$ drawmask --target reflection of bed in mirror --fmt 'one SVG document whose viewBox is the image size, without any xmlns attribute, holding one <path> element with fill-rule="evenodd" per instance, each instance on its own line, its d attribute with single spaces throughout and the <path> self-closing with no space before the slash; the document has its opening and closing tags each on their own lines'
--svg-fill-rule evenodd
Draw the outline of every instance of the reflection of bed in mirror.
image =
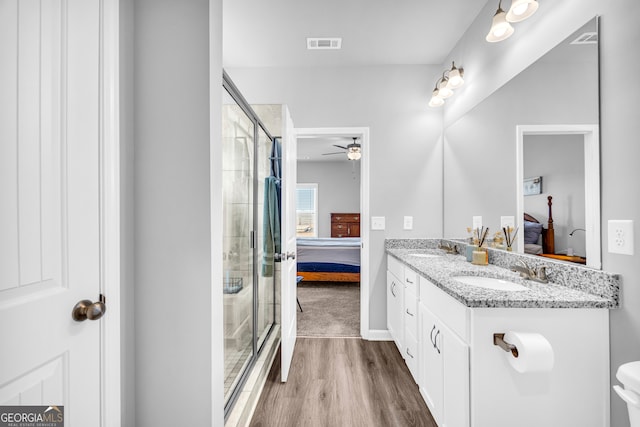
<svg viewBox="0 0 640 427">
<path fill-rule="evenodd" d="M 552 196 L 548 196 L 548 219 L 546 228 L 534 217 L 524 212 L 524 253 L 531 254 L 565 261 L 576 262 L 574 263 L 586 264 L 586 258 L 578 256 L 571 256 L 563 254 L 555 254 L 555 234 L 553 225 L 552 206 Z"/>
<path fill-rule="evenodd" d="M 303 277 L 305 281 L 352 282 L 360 282 L 360 249 L 361 245 L 360 238 L 297 238 L 297 275 Z"/>
</svg>

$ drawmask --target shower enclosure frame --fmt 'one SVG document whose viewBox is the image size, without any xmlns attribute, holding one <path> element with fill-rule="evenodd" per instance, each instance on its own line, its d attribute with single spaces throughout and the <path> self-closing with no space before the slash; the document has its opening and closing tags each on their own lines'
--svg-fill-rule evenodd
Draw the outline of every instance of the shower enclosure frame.
<svg viewBox="0 0 640 427">
<path fill-rule="evenodd" d="M 258 187 L 259 183 L 257 178 L 258 162 L 257 147 L 261 129 L 272 144 L 276 137 L 272 135 L 225 71 L 223 69 L 223 87 L 240 108 L 253 123 L 253 147 L 254 151 L 253 162 L 253 186 L 252 190 L 253 196 L 253 221 L 250 233 L 250 248 L 253 256 L 252 287 L 253 296 L 252 309 L 252 354 L 246 366 L 224 406 L 225 421 L 233 408 L 243 387 L 252 371 L 258 359 L 276 324 L 276 275 L 274 267 L 274 282 L 272 299 L 273 311 L 273 316 L 271 320 L 271 325 L 260 346 L 257 345 L 260 336 L 258 332 L 259 286 L 259 264 L 257 244 L 258 240 L 257 231 L 259 227 L 258 221 L 262 221 L 262 217 L 258 211 Z"/>
</svg>

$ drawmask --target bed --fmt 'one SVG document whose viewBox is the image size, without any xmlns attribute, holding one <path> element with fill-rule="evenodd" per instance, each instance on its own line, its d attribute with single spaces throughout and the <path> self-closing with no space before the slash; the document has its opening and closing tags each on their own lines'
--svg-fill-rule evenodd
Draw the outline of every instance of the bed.
<svg viewBox="0 0 640 427">
<path fill-rule="evenodd" d="M 305 281 L 352 282 L 360 282 L 360 254 L 361 242 L 360 238 L 297 238 L 297 275 L 303 277 Z"/>
<path fill-rule="evenodd" d="M 552 211 L 552 196 L 548 196 L 548 219 L 546 228 L 534 217 L 524 212 L 524 249 L 525 253 L 538 255 L 555 253 L 554 234 Z"/>
</svg>

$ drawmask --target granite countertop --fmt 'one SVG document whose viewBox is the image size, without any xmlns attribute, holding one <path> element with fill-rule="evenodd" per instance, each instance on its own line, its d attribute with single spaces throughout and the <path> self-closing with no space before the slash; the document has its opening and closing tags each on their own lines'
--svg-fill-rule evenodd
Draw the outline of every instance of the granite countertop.
<svg viewBox="0 0 640 427">
<path fill-rule="evenodd" d="M 538 308 L 617 308 L 617 300 L 600 296 L 552 283 L 544 284 L 521 278 L 519 273 L 494 265 L 479 266 L 468 263 L 463 255 L 450 255 L 441 250 L 433 248 L 388 248 L 386 250 L 388 254 L 396 258 L 420 275 L 428 279 L 444 291 L 468 307 Z M 529 291 L 502 291 L 482 288 L 464 284 L 457 281 L 451 277 L 460 275 L 495 277 L 514 282 L 527 287 Z M 437 257 L 423 258 L 409 255 L 418 253 L 441 255 Z"/>
</svg>

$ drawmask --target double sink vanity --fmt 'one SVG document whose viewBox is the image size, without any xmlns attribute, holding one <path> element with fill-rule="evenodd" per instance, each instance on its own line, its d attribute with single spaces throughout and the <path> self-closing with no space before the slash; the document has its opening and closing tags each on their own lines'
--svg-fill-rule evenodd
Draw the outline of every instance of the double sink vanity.
<svg viewBox="0 0 640 427">
<path fill-rule="evenodd" d="M 477 427 L 578 425 L 583 426 L 609 426 L 609 310 L 618 306 L 619 278 L 614 274 L 533 256 L 489 249 L 489 266 L 476 266 L 466 261 L 464 242 L 437 239 L 391 239 L 386 241 L 387 263 L 387 326 L 436 422 L 446 427 L 469 426 Z M 524 337 L 518 348 L 506 340 L 511 336 Z M 533 273 L 546 272 L 542 281 Z"/>
</svg>

